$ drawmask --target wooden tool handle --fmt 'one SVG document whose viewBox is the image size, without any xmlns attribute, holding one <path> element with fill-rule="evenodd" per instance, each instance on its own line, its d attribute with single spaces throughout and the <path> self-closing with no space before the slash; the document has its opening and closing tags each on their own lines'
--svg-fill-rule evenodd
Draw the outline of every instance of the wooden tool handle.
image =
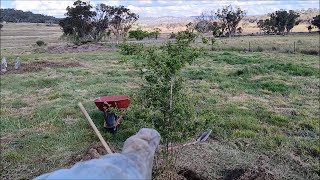
<svg viewBox="0 0 320 180">
<path fill-rule="evenodd" d="M 102 144 L 106 150 L 109 154 L 112 154 L 112 151 L 111 150 L 104 139 L 103 138 L 99 131 L 93 122 L 91 118 L 82 104 L 82 103 L 79 102 L 78 105 L 80 108 L 82 112 L 85 116 L 89 122 L 91 126 L 95 132 Z"/>
</svg>

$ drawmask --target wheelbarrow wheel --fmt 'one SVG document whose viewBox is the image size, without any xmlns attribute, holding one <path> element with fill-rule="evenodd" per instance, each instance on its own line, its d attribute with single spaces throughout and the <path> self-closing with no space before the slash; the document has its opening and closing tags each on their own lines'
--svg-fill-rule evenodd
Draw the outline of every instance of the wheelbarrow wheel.
<svg viewBox="0 0 320 180">
<path fill-rule="evenodd" d="M 107 131 L 113 134 L 117 132 L 118 129 L 117 126 L 113 128 L 107 128 Z"/>
</svg>

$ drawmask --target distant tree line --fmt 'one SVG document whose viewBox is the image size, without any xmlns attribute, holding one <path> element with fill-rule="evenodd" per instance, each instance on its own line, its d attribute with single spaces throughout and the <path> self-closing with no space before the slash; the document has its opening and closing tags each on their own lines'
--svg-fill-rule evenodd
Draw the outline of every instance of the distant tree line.
<svg viewBox="0 0 320 180">
<path fill-rule="evenodd" d="M 138 20 L 139 16 L 123 6 L 110 6 L 103 4 L 99 4 L 94 7 L 88 2 L 78 0 L 74 2 L 73 6 L 68 6 L 66 10 L 67 10 L 66 17 L 61 20 L 58 24 L 61 26 L 65 36 L 71 37 L 74 42 L 80 42 L 82 43 L 90 41 L 99 41 L 105 36 L 109 36 L 112 32 L 116 37 L 117 43 L 120 38 L 126 37 L 127 34 L 133 23 Z"/>
<path fill-rule="evenodd" d="M 0 9 L 0 22 L 10 22 L 19 23 L 23 22 L 34 23 L 45 23 L 49 22 L 54 23 L 58 23 L 60 19 L 52 16 L 50 16 L 39 14 L 35 14 L 29 11 L 25 12 L 21 10 L 9 9 Z"/>
<path fill-rule="evenodd" d="M 259 20 L 257 23 L 257 24 L 260 29 L 268 34 L 271 33 L 275 33 L 284 34 L 284 32 L 285 32 L 289 33 L 296 24 L 297 26 L 300 22 L 301 21 L 297 19 L 301 16 L 298 13 L 292 10 L 287 11 L 285 10 L 279 10 L 269 14 L 269 18 L 265 20 Z"/>
<path fill-rule="evenodd" d="M 217 36 L 226 35 L 230 37 L 236 33 L 241 33 L 243 28 L 239 27 L 238 28 L 239 23 L 246 14 L 247 13 L 239 8 L 235 8 L 235 9 L 230 5 L 228 6 L 221 8 L 223 9 L 219 9 L 216 11 L 206 11 L 202 12 L 200 16 L 197 17 L 194 27 L 198 32 L 205 33 L 210 32 L 214 35 L 212 36 Z"/>
<path fill-rule="evenodd" d="M 320 15 L 318 15 L 312 18 L 314 19 L 311 21 L 311 24 L 317 27 L 320 33 Z"/>
<path fill-rule="evenodd" d="M 307 28 L 310 34 L 312 30 L 315 26 L 316 27 L 318 28 L 318 32 L 320 33 L 320 15 L 318 15 L 312 18 L 314 19 L 310 21 L 311 23 L 311 25 L 307 26 Z"/>
<path fill-rule="evenodd" d="M 241 34 L 244 27 L 239 27 L 240 22 L 246 14 L 246 12 L 239 8 L 234 8 L 230 5 L 216 11 L 211 10 L 203 11 L 200 16 L 197 16 L 195 22 L 193 26 L 195 30 L 201 33 L 212 33 L 213 37 L 222 36 L 228 36 L 230 37 L 235 34 Z M 272 33 L 285 35 L 283 34 L 288 33 L 293 29 L 293 27 L 301 23 L 303 20 L 299 19 L 300 15 L 299 13 L 293 10 L 288 11 L 280 9 L 280 10 L 274 12 L 269 14 L 267 19 L 258 21 L 251 19 L 249 19 L 250 24 L 251 23 L 257 22 L 257 26 L 265 33 L 268 34 Z M 318 27 L 320 32 L 320 14 L 312 18 L 314 19 L 307 21 L 312 24 L 306 27 L 310 33 L 313 27 Z M 243 22 L 241 26 L 245 26 Z"/>
<path fill-rule="evenodd" d="M 147 37 L 148 39 L 153 38 L 158 39 L 159 35 L 160 35 L 161 29 L 157 28 L 154 28 L 153 31 L 150 32 L 141 30 L 142 29 L 133 30 L 129 31 L 129 38 L 135 38 L 137 40 L 141 40 Z"/>
</svg>

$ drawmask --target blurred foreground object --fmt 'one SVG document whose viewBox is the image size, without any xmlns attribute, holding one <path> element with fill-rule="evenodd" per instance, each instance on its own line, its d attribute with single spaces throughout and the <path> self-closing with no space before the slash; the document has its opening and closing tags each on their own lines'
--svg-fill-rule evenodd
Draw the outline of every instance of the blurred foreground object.
<svg viewBox="0 0 320 180">
<path fill-rule="evenodd" d="M 69 169 L 62 169 L 49 173 L 40 176 L 35 179 L 151 179 L 152 169 L 154 156 L 156 148 L 160 141 L 160 134 L 156 130 L 152 129 L 142 128 L 136 135 L 132 136 L 125 141 L 123 148 L 122 153 L 117 153 L 106 155 L 98 159 L 88 160 L 90 161 L 79 162 Z"/>
</svg>

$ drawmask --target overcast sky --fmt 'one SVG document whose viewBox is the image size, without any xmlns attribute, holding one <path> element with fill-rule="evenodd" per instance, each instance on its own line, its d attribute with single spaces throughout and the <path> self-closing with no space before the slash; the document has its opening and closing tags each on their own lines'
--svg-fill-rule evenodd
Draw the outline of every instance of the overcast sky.
<svg viewBox="0 0 320 180">
<path fill-rule="evenodd" d="M 315 1 L 300 1 L 296 0 L 286 1 L 242 1 L 244 0 L 236 1 L 220 1 L 216 0 L 206 1 L 191 1 L 193 0 L 179 1 L 145 0 L 136 1 L 132 0 L 123 1 L 121 0 L 116 1 L 100 0 L 91 0 L 90 2 L 94 5 L 99 3 L 103 3 L 109 5 L 124 5 L 142 17 L 174 16 L 197 16 L 204 10 L 215 10 L 230 4 L 236 7 L 240 7 L 242 9 L 247 11 L 247 15 L 260 15 L 269 13 L 279 9 L 291 10 L 298 10 L 312 8 L 319 8 L 319 0 Z M 14 8 L 20 10 L 49 15 L 57 17 L 63 17 L 65 12 L 66 7 L 72 5 L 74 1 L 66 0 L 55 0 L 57 1 L 49 0 L 1 0 L 1 8 Z"/>
</svg>

